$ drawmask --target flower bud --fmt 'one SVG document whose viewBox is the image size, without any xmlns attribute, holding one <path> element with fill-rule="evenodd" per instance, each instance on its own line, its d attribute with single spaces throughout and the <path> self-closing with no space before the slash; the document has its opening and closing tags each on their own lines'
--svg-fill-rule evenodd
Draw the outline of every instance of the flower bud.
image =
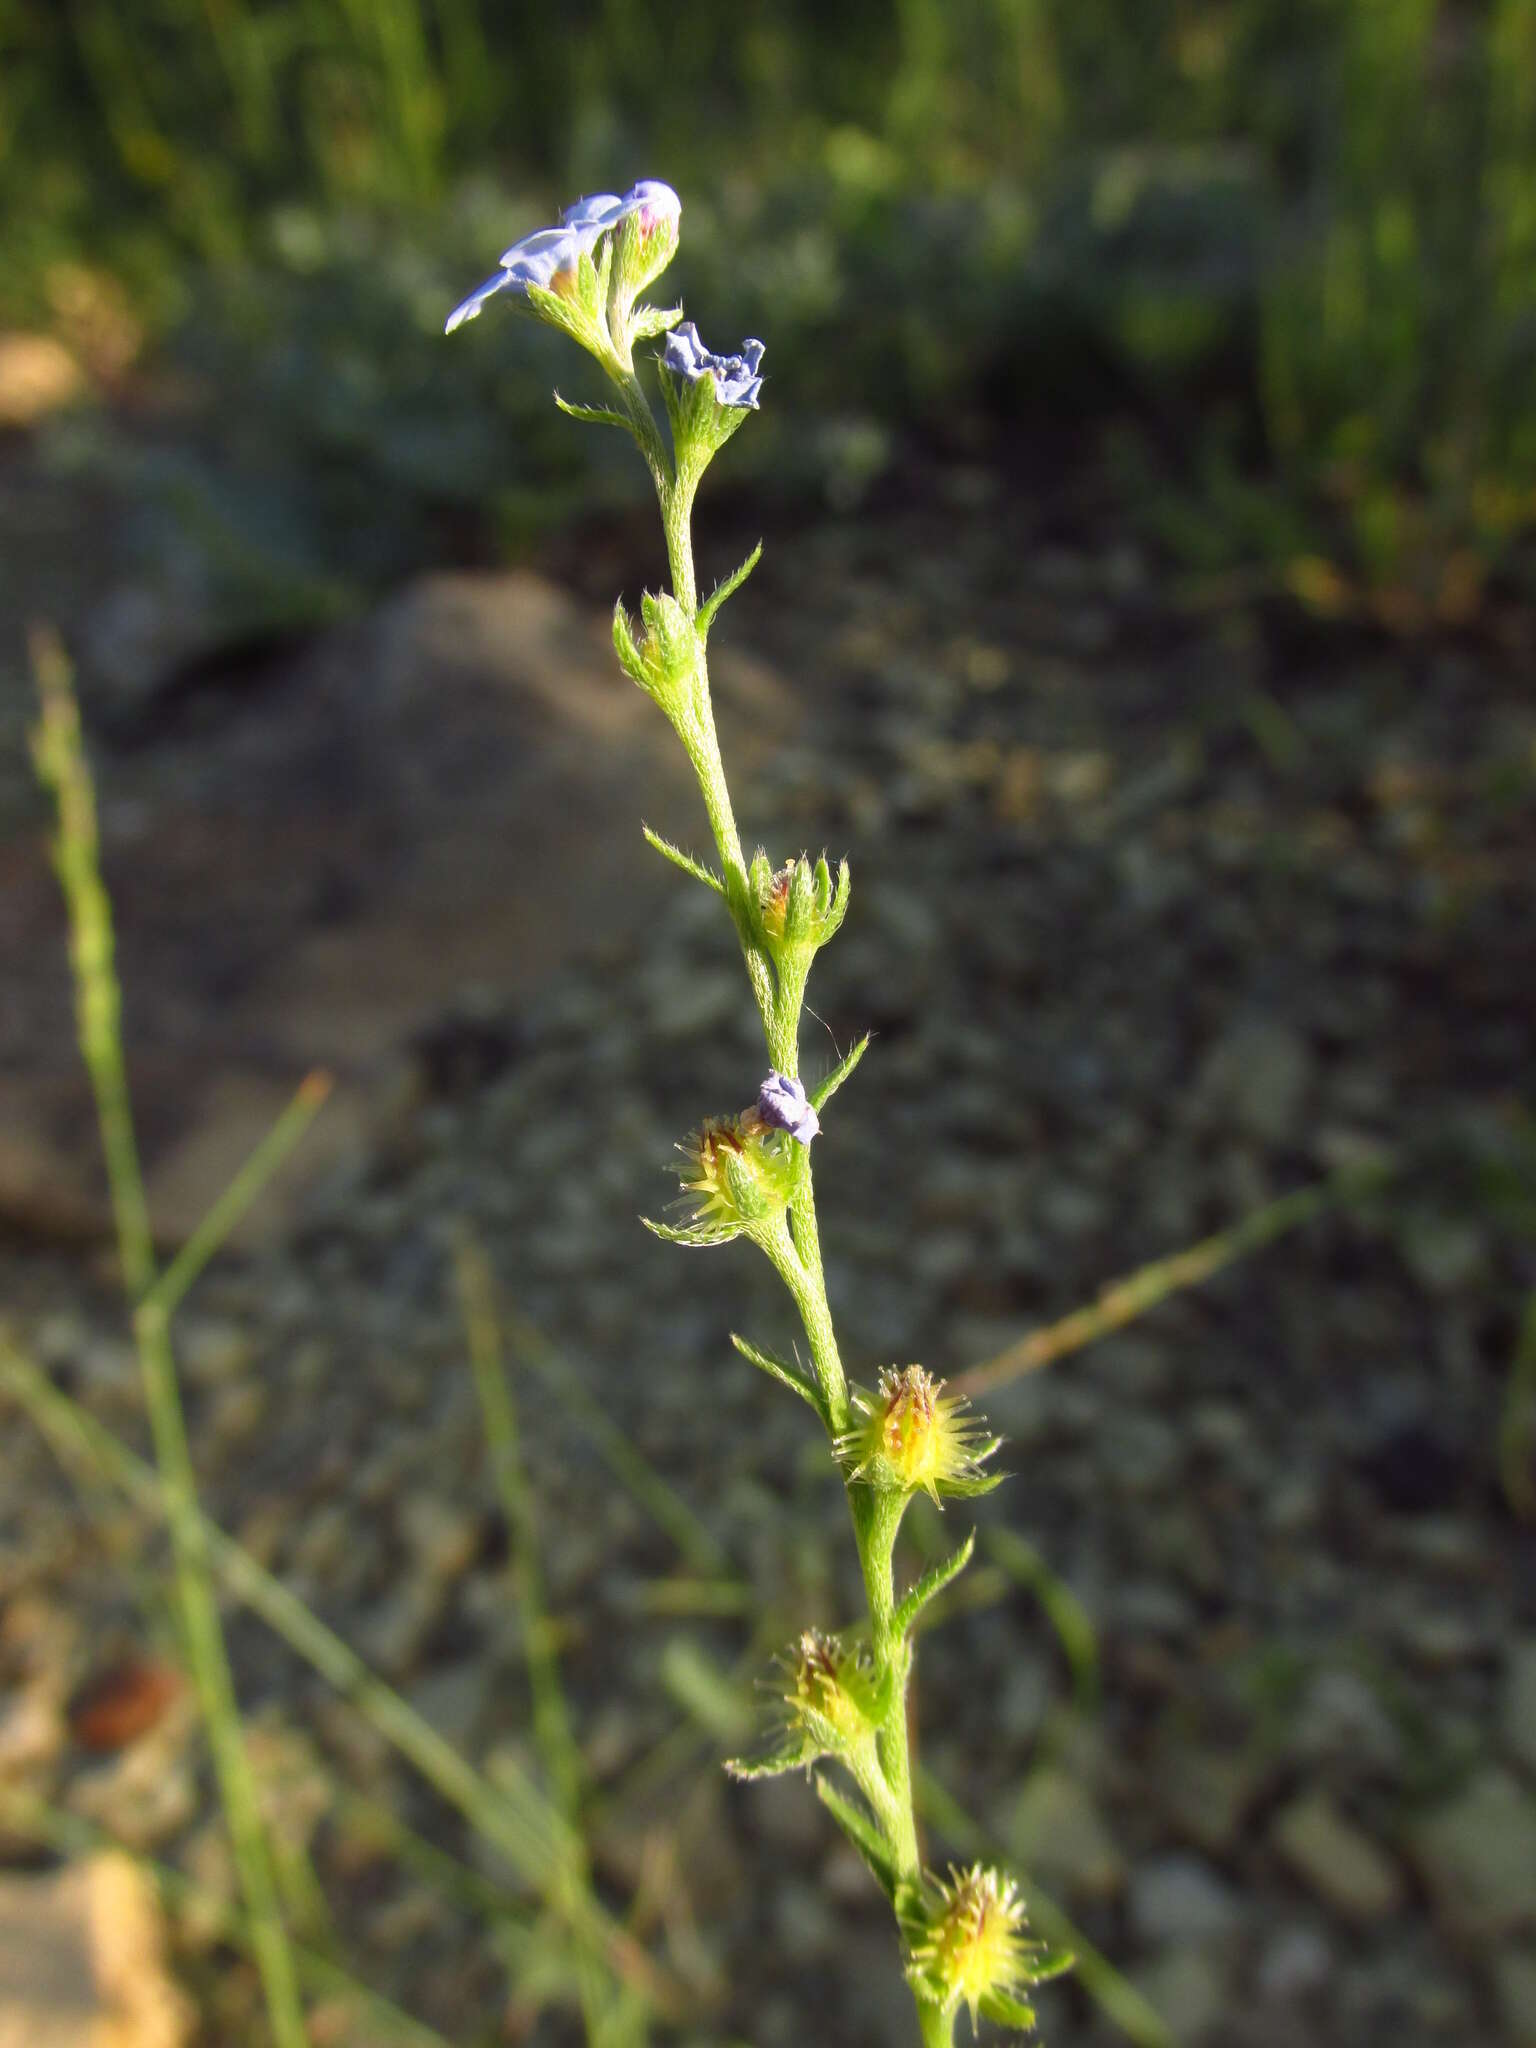
<svg viewBox="0 0 1536 2048">
<path fill-rule="evenodd" d="M 682 1229 L 663 1229 L 661 1234 L 696 1243 L 723 1242 L 743 1233 L 759 1236 L 781 1220 L 795 1184 L 797 1170 L 792 1141 L 749 1114 L 740 1117 L 709 1119 L 678 1148 L 686 1161 L 681 1177 L 690 1219 Z"/>
<path fill-rule="evenodd" d="M 1040 1945 L 1024 1937 L 1028 1918 L 1016 1885 L 993 1869 L 977 1864 L 964 1872 L 951 1865 L 949 1883 L 935 1879 L 906 1911 L 907 1977 L 920 1997 L 949 2015 L 965 2004 L 975 2029 L 979 2013 L 987 2011 L 1015 2026 L 1031 2026 L 1034 2014 L 1018 2003 L 1018 1994 L 1065 1965 L 1065 1958 L 1042 1962 Z"/>
<path fill-rule="evenodd" d="M 687 614 L 670 594 L 643 593 L 641 603 L 644 630 L 637 642 L 634 624 L 620 600 L 614 609 L 613 630 L 615 649 L 624 670 L 659 704 L 676 726 L 681 724 L 691 710 L 701 651 L 697 632 Z"/>
<path fill-rule="evenodd" d="M 759 848 L 748 870 L 759 938 L 777 965 L 794 959 L 806 962 L 838 931 L 846 913 L 851 887 L 851 875 L 846 860 L 840 862 L 835 883 L 824 853 L 813 866 L 805 854 L 773 870 L 765 853 Z"/>
<path fill-rule="evenodd" d="M 861 1479 L 875 1488 L 907 1495 L 922 1489 L 938 1504 L 940 1493 L 976 1495 L 999 1483 L 1001 1475 L 985 1475 L 981 1468 L 999 1447 L 999 1438 L 986 1440 L 964 1397 L 943 1394 L 944 1381 L 937 1381 L 919 1364 L 883 1370 L 877 1393 L 855 1388 L 852 1400 L 859 1420 L 834 1446 L 851 1479 Z"/>
<path fill-rule="evenodd" d="M 620 204 L 614 234 L 615 251 L 611 284 L 610 323 L 616 337 L 624 332 L 634 298 L 664 272 L 672 260 L 679 246 L 681 203 L 675 190 L 659 180 L 644 180 L 632 187 Z"/>
<path fill-rule="evenodd" d="M 827 1636 L 813 1629 L 804 1632 L 787 1662 L 792 1680 L 783 1699 L 792 1724 L 822 1753 L 840 1753 L 866 1741 L 872 1732 L 875 1689 L 870 1663 L 835 1636 Z"/>
</svg>

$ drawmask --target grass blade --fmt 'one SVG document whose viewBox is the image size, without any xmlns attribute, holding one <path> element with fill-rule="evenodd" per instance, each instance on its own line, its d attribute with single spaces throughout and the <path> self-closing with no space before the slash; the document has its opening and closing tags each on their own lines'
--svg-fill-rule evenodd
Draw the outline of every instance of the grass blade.
<svg viewBox="0 0 1536 2048">
<path fill-rule="evenodd" d="M 1386 1184 L 1396 1170 L 1396 1162 L 1384 1160 L 1330 1177 L 1325 1181 L 1295 1191 L 1255 1211 L 1235 1225 L 1165 1259 L 1148 1264 L 1107 1287 L 1094 1302 L 1035 1332 L 954 1378 L 954 1390 L 972 1396 L 997 1388 L 1125 1326 L 1171 1295 L 1209 1279 L 1229 1265 L 1330 1210 L 1365 1198 Z"/>
</svg>

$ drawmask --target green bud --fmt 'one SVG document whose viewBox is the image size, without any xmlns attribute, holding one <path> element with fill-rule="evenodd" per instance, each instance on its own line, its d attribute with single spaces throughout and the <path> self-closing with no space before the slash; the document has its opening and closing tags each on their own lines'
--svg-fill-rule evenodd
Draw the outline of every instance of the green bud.
<svg viewBox="0 0 1536 2048">
<path fill-rule="evenodd" d="M 641 608 L 647 631 L 645 652 L 648 660 L 669 684 L 680 685 L 691 681 L 696 672 L 701 651 L 697 634 L 690 618 L 672 595 L 663 593 L 642 595 Z"/>
<path fill-rule="evenodd" d="M 845 916 L 851 889 L 851 874 L 846 860 L 840 861 L 835 882 L 824 854 L 812 865 L 804 854 L 775 871 L 760 848 L 749 866 L 749 880 L 758 938 L 778 966 L 793 962 L 808 965 L 815 952 L 835 935 Z"/>
<path fill-rule="evenodd" d="M 634 623 L 621 602 L 616 603 L 613 620 L 613 639 L 618 658 L 626 673 L 659 704 L 675 725 L 681 727 L 691 712 L 702 650 L 698 634 L 687 614 L 671 595 L 644 593 L 640 604 L 644 630 L 637 640 Z"/>
<path fill-rule="evenodd" d="M 671 188 L 656 180 L 633 188 L 615 234 L 609 317 L 612 334 L 634 340 L 660 331 L 645 308 L 632 324 L 631 311 L 636 297 L 661 275 L 676 254 L 680 233 L 680 202 Z"/>
<path fill-rule="evenodd" d="M 752 1111 L 738 1117 L 710 1118 L 678 1148 L 686 1162 L 681 1176 L 688 1219 L 682 1226 L 648 1224 L 659 1236 L 691 1244 L 713 1244 L 745 1234 L 763 1242 L 782 1227 L 785 1211 L 798 1183 L 799 1165 L 791 1138 L 767 1125 Z"/>
<path fill-rule="evenodd" d="M 852 1648 L 836 1635 L 825 1635 L 815 1629 L 803 1632 L 797 1644 L 779 1659 L 773 1711 L 774 1739 L 771 1751 L 759 1759 L 734 1761 L 726 1766 L 733 1776 L 745 1778 L 780 1774 L 831 1755 L 848 1764 L 858 1779 L 876 1770 L 875 1733 L 890 1706 L 891 1678 L 878 1681 L 868 1652 Z"/>
</svg>

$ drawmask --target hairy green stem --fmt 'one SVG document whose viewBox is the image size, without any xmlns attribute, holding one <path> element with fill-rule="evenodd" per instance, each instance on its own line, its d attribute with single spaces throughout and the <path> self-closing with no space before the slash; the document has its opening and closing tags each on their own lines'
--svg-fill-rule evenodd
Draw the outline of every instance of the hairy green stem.
<svg viewBox="0 0 1536 2048">
<path fill-rule="evenodd" d="M 900 1884 L 917 1884 L 922 1876 L 914 1806 L 907 1712 L 911 1644 L 897 1627 L 892 1557 L 905 1498 L 877 1492 L 855 1480 L 844 1481 L 868 1602 L 872 1650 L 879 1673 L 890 1675 L 885 1714 L 874 1738 L 878 1763 L 855 1773 Z M 746 871 L 715 728 L 701 648 L 693 729 L 683 735 L 701 789 L 727 883 L 728 900 L 763 1018 L 771 1064 L 788 1078 L 798 1074 L 798 1034 L 808 966 L 776 974 L 754 939 L 745 914 Z M 787 1222 L 759 1239 L 796 1303 L 805 1331 L 830 1433 L 834 1442 L 850 1426 L 852 1411 L 828 1299 L 820 1248 L 809 1150 L 804 1152 Z M 693 617 L 698 599 L 689 519 L 696 477 L 659 490 L 675 598 Z M 952 2021 L 938 2006 L 918 1998 L 917 2012 L 924 2048 L 951 2048 Z"/>
</svg>

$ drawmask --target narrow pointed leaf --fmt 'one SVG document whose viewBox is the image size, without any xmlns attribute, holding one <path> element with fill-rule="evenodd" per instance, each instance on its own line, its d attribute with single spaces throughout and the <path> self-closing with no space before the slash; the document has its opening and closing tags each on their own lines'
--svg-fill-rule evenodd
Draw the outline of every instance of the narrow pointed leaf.
<svg viewBox="0 0 1536 2048">
<path fill-rule="evenodd" d="M 731 1341 L 738 1352 L 750 1362 L 800 1395 L 825 1423 L 827 1419 L 823 1409 L 819 1391 L 791 1364 L 761 1350 L 733 1331 Z"/>
<path fill-rule="evenodd" d="M 983 1996 L 980 2001 L 980 2009 L 983 2015 L 997 2024 L 1019 2031 L 1031 2031 L 1037 2022 L 1033 2008 L 1001 1991 L 994 1991 Z"/>
<path fill-rule="evenodd" d="M 1077 1958 L 1071 1951 L 1043 1950 L 1030 1964 L 1031 1982 L 1036 1985 L 1053 1980 L 1067 1973 L 1075 1966 Z"/>
<path fill-rule="evenodd" d="M 996 1489 L 1011 1475 L 1003 1470 L 966 1478 L 946 1479 L 939 1482 L 940 1491 L 946 1497 L 971 1499 L 983 1497 Z M 978 1458 L 990 1456 L 1002 1441 L 998 1439 L 990 1446 L 977 1454 Z"/>
<path fill-rule="evenodd" d="M 888 1848 L 873 1822 L 864 1811 L 842 1795 L 827 1779 L 818 1774 L 815 1781 L 818 1796 L 889 1898 L 894 1901 L 897 1879 Z"/>
<path fill-rule="evenodd" d="M 613 425 L 633 433 L 632 424 L 627 417 L 616 410 L 601 406 L 590 406 L 568 401 L 557 390 L 553 395 L 558 408 L 568 416 L 587 423 Z"/>
<path fill-rule="evenodd" d="M 724 1764 L 725 1771 L 733 1779 L 744 1782 L 784 1775 L 793 1771 L 805 1769 L 810 1759 L 798 1751 L 774 1753 L 765 1757 L 729 1759 Z"/>
<path fill-rule="evenodd" d="M 909 1631 L 924 1608 L 963 1570 L 973 1554 L 976 1537 L 973 1529 L 963 1543 L 953 1554 L 933 1567 L 920 1578 L 907 1593 L 896 1610 L 895 1625 L 898 1634 L 904 1635 Z"/>
<path fill-rule="evenodd" d="M 852 1074 L 861 1060 L 871 1041 L 872 1034 L 867 1033 L 810 1094 L 811 1106 L 819 1112 L 824 1105 Z"/>
<path fill-rule="evenodd" d="M 719 894 L 725 895 L 724 884 L 719 876 L 643 823 L 642 831 L 647 843 L 666 859 Z"/>
<path fill-rule="evenodd" d="M 646 1217 L 640 1217 L 644 1227 L 663 1240 L 689 1247 L 709 1246 L 728 1242 L 741 1234 L 743 1225 L 719 1226 L 671 1226 Z"/>
<path fill-rule="evenodd" d="M 669 330 L 683 318 L 683 307 L 679 305 L 671 308 L 641 307 L 636 309 L 632 319 L 631 336 L 635 340 L 651 338 Z"/>
<path fill-rule="evenodd" d="M 759 541 L 752 552 L 739 568 L 718 585 L 698 611 L 696 622 L 701 637 L 707 635 L 714 618 L 723 604 L 745 581 L 760 560 L 763 542 Z"/>
</svg>

